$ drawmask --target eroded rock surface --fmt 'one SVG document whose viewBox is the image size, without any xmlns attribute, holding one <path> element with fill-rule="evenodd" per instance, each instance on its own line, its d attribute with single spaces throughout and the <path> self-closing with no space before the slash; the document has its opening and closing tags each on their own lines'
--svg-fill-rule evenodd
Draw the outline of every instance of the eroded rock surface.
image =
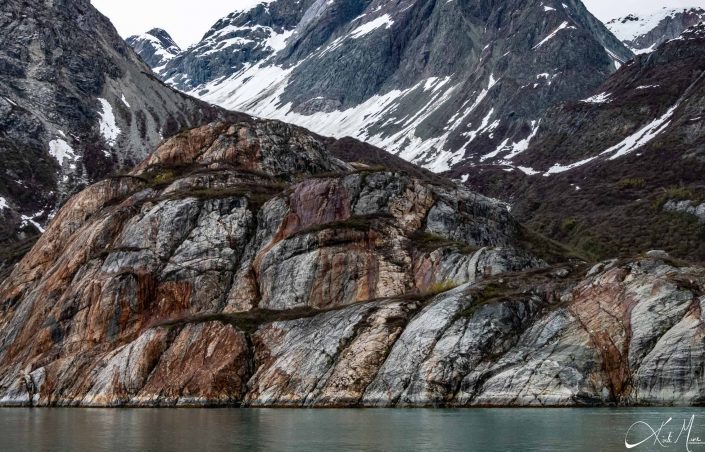
<svg viewBox="0 0 705 452">
<path fill-rule="evenodd" d="M 329 155 L 323 141 L 302 129 L 271 121 L 250 120 L 240 123 L 215 123 L 171 137 L 130 174 L 99 182 L 68 201 L 37 244 L 0 286 L 0 405 L 43 406 L 398 406 L 553 405 L 659 403 L 689 404 L 701 402 L 703 354 L 702 269 L 679 267 L 660 252 L 629 262 L 608 262 L 590 269 L 577 262 L 558 264 L 540 251 L 546 242 L 527 243 L 527 234 L 500 203 L 449 183 L 434 183 L 384 169 L 349 165 Z"/>
</svg>

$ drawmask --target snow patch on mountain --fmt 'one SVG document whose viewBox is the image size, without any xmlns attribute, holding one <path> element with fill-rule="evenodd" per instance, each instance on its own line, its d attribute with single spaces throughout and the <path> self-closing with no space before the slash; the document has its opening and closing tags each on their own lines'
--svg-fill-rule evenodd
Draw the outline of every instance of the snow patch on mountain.
<svg viewBox="0 0 705 452">
<path fill-rule="evenodd" d="M 571 164 L 565 164 L 557 163 L 547 170 L 543 175 L 547 177 L 554 174 L 563 173 L 577 168 L 601 158 L 607 157 L 607 160 L 611 161 L 630 154 L 646 145 L 667 129 L 676 110 L 679 104 L 676 104 L 660 117 L 654 120 L 631 135 L 625 138 L 619 143 L 596 155 Z"/>
<path fill-rule="evenodd" d="M 265 46 L 272 49 L 275 53 L 276 52 L 283 50 L 287 45 L 289 38 L 294 34 L 295 30 L 291 29 L 292 30 L 286 30 L 280 33 L 273 30 L 269 38 L 265 42 Z"/>
<path fill-rule="evenodd" d="M 371 21 L 359 26 L 350 33 L 350 35 L 353 39 L 357 39 L 371 33 L 375 30 L 382 27 L 389 29 L 394 23 L 394 22 L 389 14 L 386 14 Z"/>
<path fill-rule="evenodd" d="M 558 163 L 554 164 L 549 170 L 544 173 L 544 176 L 549 176 L 553 174 L 557 174 L 569 171 L 589 163 L 597 158 L 597 156 L 595 156 L 570 164 L 566 165 Z"/>
<path fill-rule="evenodd" d="M 499 163 L 514 167 L 510 161 L 522 153 L 528 150 L 531 142 L 538 132 L 540 124 L 540 121 L 531 121 L 531 131 L 527 137 L 517 142 L 511 143 L 509 138 L 505 139 L 494 151 L 485 155 L 480 158 L 480 161 L 483 162 L 489 159 L 493 159 L 505 153 L 506 154 Z"/>
<path fill-rule="evenodd" d="M 493 107 L 483 119 L 478 129 L 463 133 L 462 135 L 468 137 L 469 139 L 462 148 L 466 148 L 468 146 L 479 136 L 486 133 L 490 133 L 494 130 L 499 126 L 500 122 L 499 120 L 495 120 L 494 122 L 490 123 L 490 119 L 494 113 L 494 109 Z"/>
<path fill-rule="evenodd" d="M 570 29 L 576 29 L 576 27 L 569 25 L 569 22 L 565 21 L 560 25 L 545 38 L 535 46 L 534 45 L 533 50 L 536 50 L 541 47 L 556 36 L 561 30 Z"/>
<path fill-rule="evenodd" d="M 662 116 L 656 119 L 635 133 L 627 137 L 623 141 L 601 153 L 603 155 L 614 153 L 608 160 L 614 160 L 630 153 L 642 147 L 658 136 L 662 132 L 670 125 L 670 120 L 678 106 L 677 104 L 671 108 Z"/>
<path fill-rule="evenodd" d="M 56 139 L 49 142 L 49 154 L 56 159 L 59 165 L 63 167 L 65 161 L 73 161 L 76 159 L 76 155 L 74 151 L 70 145 L 66 141 L 62 139 Z"/>
<path fill-rule="evenodd" d="M 511 160 L 519 155 L 529 149 L 529 145 L 538 132 L 540 124 L 540 121 L 532 121 L 532 130 L 528 137 L 518 142 L 511 145 L 511 151 L 503 158 L 506 160 Z"/>
<path fill-rule="evenodd" d="M 517 166 L 516 168 L 523 172 L 525 174 L 529 176 L 540 174 L 540 171 L 537 171 L 532 168 L 527 167 L 523 166 Z"/>
<path fill-rule="evenodd" d="M 36 228 L 40 233 L 44 233 L 45 229 L 38 222 L 33 219 L 40 215 L 31 216 L 23 215 L 21 217 L 22 223 L 22 227 L 26 227 L 29 223 L 30 224 Z"/>
<path fill-rule="evenodd" d="M 611 94 L 606 92 L 605 92 L 598 94 L 586 99 L 584 99 L 580 102 L 598 104 L 609 103 L 610 101 Z"/>
<path fill-rule="evenodd" d="M 99 123 L 100 131 L 109 146 L 114 146 L 121 131 L 117 124 L 113 109 L 109 102 L 106 99 L 100 98 L 97 100 L 101 103 L 102 109 L 101 117 Z"/>
</svg>

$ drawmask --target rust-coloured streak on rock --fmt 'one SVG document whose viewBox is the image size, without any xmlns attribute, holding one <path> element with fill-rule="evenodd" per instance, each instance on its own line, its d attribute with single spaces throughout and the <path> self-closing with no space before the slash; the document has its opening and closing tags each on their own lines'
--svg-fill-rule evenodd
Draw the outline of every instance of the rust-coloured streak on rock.
<svg viewBox="0 0 705 452">
<path fill-rule="evenodd" d="M 349 195 L 338 179 L 326 179 L 309 181 L 298 184 L 289 198 L 291 213 L 286 222 L 283 233 L 285 237 L 310 227 L 349 219 L 351 215 L 351 209 Z"/>
<path fill-rule="evenodd" d="M 591 339 L 602 358 L 603 369 L 609 381 L 611 394 L 616 401 L 620 401 L 630 387 L 631 383 L 631 371 L 628 360 L 629 348 L 631 336 L 630 319 L 632 310 L 637 301 L 625 294 L 623 282 L 627 274 L 624 269 L 615 268 L 601 277 L 600 284 L 589 284 L 577 289 L 575 302 L 571 309 L 589 334 Z"/>
<path fill-rule="evenodd" d="M 149 157 L 138 166 L 135 169 L 132 173 L 137 175 L 142 174 L 149 168 L 160 166 L 167 167 L 187 165 L 195 163 L 197 159 L 207 148 L 211 146 L 223 131 L 227 130 L 229 126 L 223 123 L 216 123 L 207 125 L 181 133 L 167 140 Z"/>
<path fill-rule="evenodd" d="M 415 259 L 414 280 L 415 288 L 422 293 L 427 291 L 430 288 L 434 281 L 434 272 L 437 268 L 437 262 L 427 254 L 422 254 Z"/>
<path fill-rule="evenodd" d="M 244 335 L 230 326 L 215 322 L 190 326 L 184 327 L 161 358 L 137 397 L 138 403 L 147 403 L 153 401 L 169 405 L 178 403 L 182 405 L 212 405 L 237 403 L 244 395 L 249 374 L 249 349 Z"/>
<path fill-rule="evenodd" d="M 376 234 L 372 231 L 365 232 L 357 231 L 335 230 L 337 231 L 323 231 L 318 234 L 320 242 L 324 244 L 328 241 L 335 241 L 339 240 L 347 242 L 345 245 L 322 248 L 319 258 L 320 262 L 316 278 L 309 298 L 311 306 L 318 308 L 326 308 L 374 299 L 378 297 L 377 286 L 379 271 L 379 264 L 378 257 L 374 251 L 374 238 Z"/>
<path fill-rule="evenodd" d="M 168 282 L 159 284 L 156 295 L 156 311 L 158 316 L 163 316 L 167 317 L 172 315 L 181 313 L 189 309 L 193 289 L 191 284 L 187 282 Z"/>
</svg>

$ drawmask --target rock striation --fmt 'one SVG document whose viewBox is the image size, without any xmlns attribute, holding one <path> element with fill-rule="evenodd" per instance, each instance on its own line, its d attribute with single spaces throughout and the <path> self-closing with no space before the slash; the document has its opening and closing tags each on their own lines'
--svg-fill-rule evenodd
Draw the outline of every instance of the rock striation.
<svg viewBox="0 0 705 452">
<path fill-rule="evenodd" d="M 446 181 L 416 177 L 382 167 L 345 163 L 328 153 L 326 141 L 302 129 L 274 121 L 247 119 L 214 123 L 180 133 L 164 142 L 132 172 L 96 183 L 69 200 L 52 221 L 44 235 L 0 286 L 0 406 L 561 406 L 621 404 L 695 404 L 703 402 L 703 269 L 682 266 L 659 252 L 635 260 L 605 262 L 590 269 L 559 246 L 531 233 L 513 219 L 505 205 Z"/>
</svg>

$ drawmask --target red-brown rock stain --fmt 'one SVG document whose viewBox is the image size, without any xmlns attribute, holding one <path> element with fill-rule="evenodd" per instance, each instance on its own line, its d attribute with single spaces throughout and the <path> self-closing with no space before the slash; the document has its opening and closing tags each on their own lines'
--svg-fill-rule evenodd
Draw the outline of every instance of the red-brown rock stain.
<svg viewBox="0 0 705 452">
<path fill-rule="evenodd" d="M 323 246 L 320 250 L 317 272 L 311 292 L 308 298 L 310 306 L 317 308 L 327 308 L 376 299 L 378 295 L 379 270 L 380 264 L 375 250 L 379 234 L 372 230 L 366 232 L 342 230 L 326 230 L 318 233 L 319 240 Z M 345 244 L 331 247 L 325 247 L 326 241 L 341 241 Z M 356 285 L 352 288 L 346 287 L 346 283 Z"/>
<path fill-rule="evenodd" d="M 628 358 L 632 333 L 631 326 L 631 314 L 638 301 L 624 292 L 624 280 L 628 274 L 628 270 L 624 268 L 615 268 L 602 275 L 597 283 L 587 284 L 577 288 L 574 294 L 575 300 L 571 310 L 589 335 L 590 339 L 601 358 L 601 366 L 608 383 L 611 396 L 618 403 L 629 396 L 632 386 L 632 376 Z"/>
</svg>

